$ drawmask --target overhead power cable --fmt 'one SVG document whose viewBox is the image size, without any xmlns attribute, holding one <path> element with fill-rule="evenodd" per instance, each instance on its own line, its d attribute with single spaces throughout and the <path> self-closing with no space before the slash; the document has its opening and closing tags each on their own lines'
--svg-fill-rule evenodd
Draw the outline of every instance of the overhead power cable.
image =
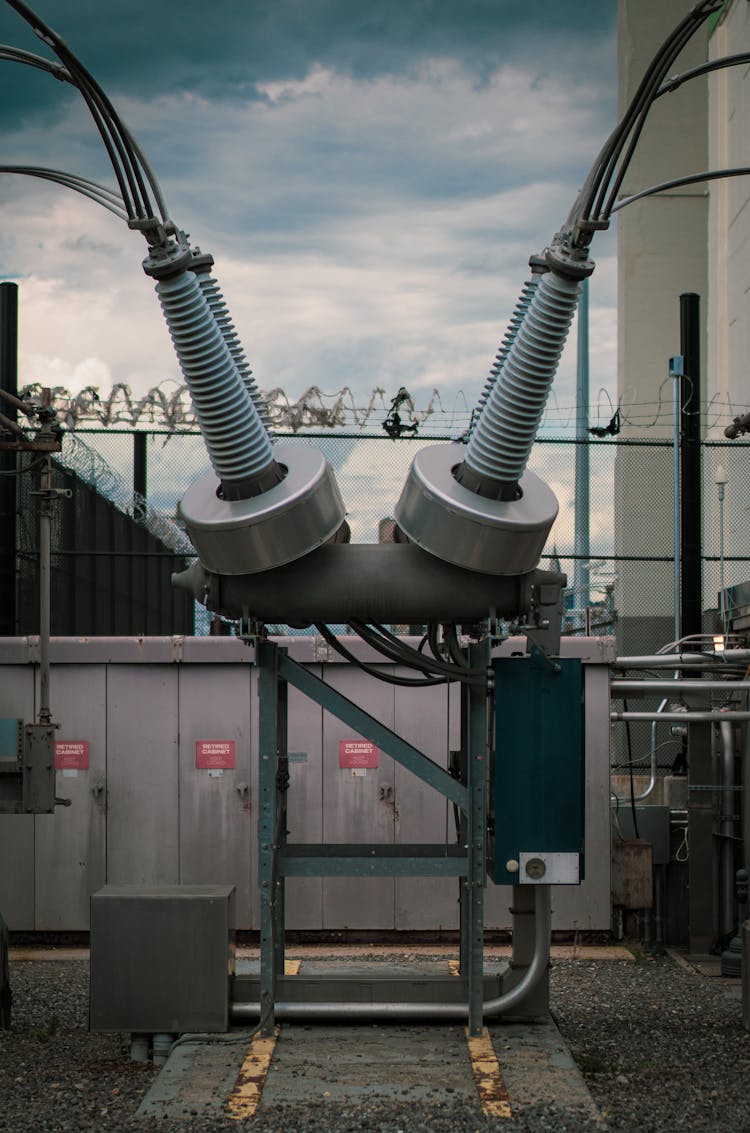
<svg viewBox="0 0 750 1133">
<path fill-rule="evenodd" d="M 63 70 L 51 63 L 45 65 L 44 58 L 3 46 L 0 57 L 28 64 L 46 70 L 58 79 L 69 82 L 78 89 L 87 105 L 107 152 L 121 195 L 130 226 L 142 229 L 150 241 L 162 238 L 151 201 L 151 193 L 155 199 L 163 224 L 170 224 L 164 200 L 155 175 L 135 140 L 101 87 L 60 36 L 22 0 L 7 0 L 8 4 L 29 24 L 34 32 L 54 53 L 63 65 Z"/>
<path fill-rule="evenodd" d="M 596 229 L 608 226 L 610 215 L 651 107 L 656 98 L 667 91 L 664 85 L 667 74 L 683 49 L 701 25 L 715 12 L 723 6 L 723 0 L 700 0 L 669 35 L 655 55 L 645 73 L 623 116 L 607 139 L 599 153 L 569 214 L 567 225 L 573 230 L 578 229 L 577 238 L 579 242 L 587 243 Z"/>
</svg>

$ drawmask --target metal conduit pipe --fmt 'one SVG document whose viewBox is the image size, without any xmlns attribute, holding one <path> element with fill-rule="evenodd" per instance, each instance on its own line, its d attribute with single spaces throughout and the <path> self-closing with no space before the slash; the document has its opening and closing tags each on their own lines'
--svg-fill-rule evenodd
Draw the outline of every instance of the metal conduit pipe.
<svg viewBox="0 0 750 1133">
<path fill-rule="evenodd" d="M 719 852 L 719 934 L 723 936 L 734 931 L 735 925 L 734 903 L 735 887 L 733 796 L 734 778 L 734 728 L 731 723 L 722 721 L 720 728 L 720 764 L 719 833 L 720 837 Z"/>
<path fill-rule="evenodd" d="M 632 802 L 640 802 L 649 797 L 655 787 L 657 758 L 656 753 L 656 731 L 659 719 L 655 718 L 652 722 L 650 732 L 650 770 L 649 781 L 644 790 L 633 798 Z M 660 703 L 656 711 L 658 717 L 663 718 L 664 710 L 669 702 L 669 698 L 664 698 Z M 613 792 L 611 798 L 616 800 L 619 805 L 627 805 L 629 801 Z M 622 685 L 629 682 L 617 682 Z M 645 682 L 635 682 L 640 684 Z"/>
<path fill-rule="evenodd" d="M 658 722 L 655 718 L 651 725 L 650 734 L 650 775 L 649 782 L 643 792 L 635 797 L 634 802 L 641 801 L 649 796 L 655 787 L 657 758 L 656 753 L 656 731 Z M 660 702 L 657 713 L 662 714 L 669 702 L 667 697 Z"/>
<path fill-rule="evenodd" d="M 612 668 L 618 670 L 667 668 L 672 669 L 694 667 L 704 667 L 718 670 L 735 665 L 743 665 L 750 662 L 750 649 L 726 650 L 720 654 L 708 653 L 677 653 L 618 657 L 612 664 Z"/>
<path fill-rule="evenodd" d="M 651 725 L 650 734 L 650 777 L 648 785 L 640 795 L 636 796 L 635 801 L 641 801 L 649 796 L 654 789 L 656 778 L 656 765 L 657 761 L 656 752 L 656 732 L 658 720 L 654 720 Z M 661 715 L 669 702 L 667 697 L 660 702 L 657 712 Z"/>
<path fill-rule="evenodd" d="M 417 1004 L 404 1002 L 376 1003 L 352 1003 L 346 1002 L 306 1003 L 280 1001 L 273 1006 L 276 1019 L 293 1019 L 323 1021 L 343 1021 L 431 1019 L 447 1021 L 462 1021 L 468 1019 L 468 1005 L 444 1003 Z M 520 981 L 507 992 L 482 1004 L 483 1017 L 502 1015 L 519 1006 L 528 994 L 537 986 L 547 969 L 549 961 L 551 929 L 551 887 L 547 885 L 534 885 L 534 904 L 535 928 L 534 952 L 530 964 Z M 232 1020 L 241 1021 L 260 1018 L 260 1003 L 236 1003 L 229 1006 Z"/>
<path fill-rule="evenodd" d="M 750 720 L 750 711 L 740 710 L 705 710 L 688 711 L 682 712 L 665 712 L 659 713 L 655 711 L 647 712 L 632 711 L 622 712 L 612 712 L 610 716 L 611 722 L 634 721 L 645 721 L 660 720 L 688 724 L 692 722 L 701 723 Z"/>
<path fill-rule="evenodd" d="M 660 680 L 627 680 L 615 679 L 610 682 L 610 691 L 613 696 L 620 696 L 636 694 L 649 695 L 656 693 L 670 692 L 674 689 L 684 693 L 696 693 L 712 691 L 721 691 L 729 693 L 739 691 L 744 692 L 750 690 L 750 681 L 740 680 L 682 679 L 677 678 L 670 681 Z"/>
</svg>

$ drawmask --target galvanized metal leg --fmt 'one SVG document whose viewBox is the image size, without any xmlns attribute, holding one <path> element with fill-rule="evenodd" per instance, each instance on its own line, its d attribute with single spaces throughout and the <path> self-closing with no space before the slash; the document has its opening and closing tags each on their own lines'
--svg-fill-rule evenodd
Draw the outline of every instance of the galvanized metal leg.
<svg viewBox="0 0 750 1133">
<path fill-rule="evenodd" d="M 467 765 L 469 796 L 468 835 L 468 908 L 467 924 L 469 936 L 468 955 L 468 995 L 469 1033 L 473 1036 L 481 1034 L 483 1025 L 483 1011 L 484 890 L 486 879 L 488 740 L 488 704 L 486 683 L 468 685 L 468 760 Z M 489 643 L 486 641 L 469 647 L 469 663 L 472 668 L 487 668 L 489 661 Z"/>
<path fill-rule="evenodd" d="M 471 882 L 468 874 L 459 879 L 459 925 L 460 929 L 459 952 L 459 971 L 462 976 L 467 976 L 470 964 L 469 955 L 471 942 L 470 917 L 471 904 L 470 900 Z M 462 684 L 460 706 L 460 750 L 458 758 L 458 769 L 461 783 L 468 784 L 469 722 L 469 687 Z M 462 808 L 459 812 L 459 841 L 462 846 L 468 846 L 468 836 L 469 822 L 468 815 Z"/>
<path fill-rule="evenodd" d="M 288 706 L 288 686 L 286 680 L 280 679 L 277 688 L 278 693 L 277 706 L 277 756 L 275 786 L 274 872 L 272 893 L 274 924 L 274 955 L 275 971 L 277 975 L 283 975 L 285 962 L 285 880 L 278 867 L 278 857 L 287 837 L 287 797 L 289 781 L 287 738 Z"/>
<path fill-rule="evenodd" d="M 258 863 L 260 898 L 260 1009 L 263 1035 L 272 1033 L 275 1024 L 274 1011 L 277 970 L 276 940 L 278 933 L 275 909 L 276 856 L 275 831 L 277 824 L 277 783 L 279 702 L 278 649 L 273 643 L 259 641 L 256 647 L 256 660 L 259 671 L 259 786 Z"/>
</svg>

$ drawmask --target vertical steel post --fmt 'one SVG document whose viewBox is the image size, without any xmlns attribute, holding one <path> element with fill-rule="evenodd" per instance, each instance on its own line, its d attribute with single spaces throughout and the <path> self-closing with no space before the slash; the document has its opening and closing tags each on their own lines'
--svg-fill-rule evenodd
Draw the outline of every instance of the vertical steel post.
<svg viewBox="0 0 750 1133">
<path fill-rule="evenodd" d="M 39 494 L 40 503 L 39 522 L 39 644 L 40 696 L 38 720 L 41 725 L 49 725 L 51 721 L 49 686 L 50 686 L 50 667 L 49 652 L 51 628 L 51 524 L 52 514 L 51 457 L 46 455 L 42 466 Z"/>
<path fill-rule="evenodd" d="M 135 519 L 141 522 L 145 520 L 147 508 L 146 504 L 147 496 L 147 433 L 140 431 L 133 431 L 133 514 Z"/>
<path fill-rule="evenodd" d="M 673 550 L 674 557 L 673 574 L 673 602 L 674 640 L 678 642 L 682 638 L 681 625 L 682 612 L 681 593 L 681 480 L 680 469 L 681 465 L 680 394 L 679 384 L 683 366 L 682 356 L 671 359 L 670 374 L 673 380 Z"/>
<path fill-rule="evenodd" d="M 276 779 L 277 771 L 279 699 L 278 651 L 274 643 L 259 640 L 256 645 L 256 662 L 258 667 L 259 725 L 259 770 L 258 865 L 260 900 L 260 1016 L 263 1034 L 272 1034 L 275 1022 L 274 1013 L 276 982 L 276 933 L 274 892 L 276 869 L 275 833 L 276 821 Z"/>
<path fill-rule="evenodd" d="M 720 463 L 715 470 L 715 482 L 717 487 L 719 508 L 719 594 L 718 598 L 719 606 L 719 617 L 721 632 L 726 635 L 728 631 L 728 624 L 726 607 L 725 582 L 725 543 L 724 516 L 726 473 L 725 469 Z"/>
<path fill-rule="evenodd" d="M 275 816 L 274 839 L 274 862 L 272 896 L 272 909 L 274 921 L 274 953 L 275 975 L 283 975 L 285 962 L 285 881 L 278 868 L 278 859 L 281 848 L 286 843 L 287 795 L 289 781 L 287 736 L 288 728 L 288 683 L 280 678 L 278 682 L 277 703 L 277 726 L 276 773 L 274 787 L 274 810 Z"/>
<path fill-rule="evenodd" d="M 0 476 L 0 636 L 14 636 L 18 631 L 18 605 L 16 575 L 17 531 L 17 477 L 11 473 L 16 471 L 17 454 L 13 452 L 0 452 L 0 471 L 8 474 Z M 18 392 L 17 363 L 18 286 L 14 283 L 4 282 L 0 284 L 0 388 L 17 397 Z M 0 401 L 0 411 L 13 420 L 17 420 L 17 410 L 10 405 Z"/>
<path fill-rule="evenodd" d="M 471 907 L 470 897 L 471 887 L 471 879 L 468 871 L 467 875 L 459 879 L 459 970 L 462 977 L 466 977 L 470 966 L 469 958 L 471 937 L 469 916 Z M 459 775 L 461 783 L 468 784 L 468 754 L 470 749 L 469 730 L 469 684 L 462 684 L 460 690 L 460 734 Z M 469 847 L 469 815 L 461 809 L 458 813 L 459 835 L 460 845 Z"/>
<path fill-rule="evenodd" d="M 489 731 L 487 683 L 468 685 L 468 776 L 469 798 L 468 833 L 468 927 L 470 938 L 468 953 L 468 1028 L 471 1036 L 481 1035 L 483 1024 L 484 889 L 486 881 L 487 851 L 487 794 Z M 469 646 L 469 664 L 472 669 L 488 669 L 490 656 L 489 639 L 485 638 L 483 642 Z"/>
<path fill-rule="evenodd" d="M 574 549 L 576 556 L 574 564 L 574 604 L 583 610 L 585 619 L 590 599 L 590 518 L 589 514 L 590 462 L 590 451 L 588 431 L 589 373 L 589 281 L 585 278 L 582 283 L 577 318 L 576 444 L 575 449 L 575 462 Z"/>
<path fill-rule="evenodd" d="M 685 637 L 702 633 L 702 544 L 701 521 L 701 447 L 700 442 L 701 408 L 700 337 L 700 297 L 693 293 L 680 294 L 680 324 L 681 352 L 684 359 L 684 372 L 680 381 L 681 401 L 681 551 L 682 571 L 681 594 L 681 632 Z"/>
</svg>

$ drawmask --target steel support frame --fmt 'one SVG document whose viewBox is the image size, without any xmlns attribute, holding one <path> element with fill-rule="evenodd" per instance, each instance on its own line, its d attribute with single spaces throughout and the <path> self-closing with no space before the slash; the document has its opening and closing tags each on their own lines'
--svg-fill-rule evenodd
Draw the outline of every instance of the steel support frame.
<svg viewBox="0 0 750 1133">
<path fill-rule="evenodd" d="M 275 642 L 257 640 L 255 658 L 259 673 L 259 785 L 258 860 L 260 899 L 260 1000 L 262 1033 L 269 1034 L 274 1029 L 278 982 L 284 974 L 284 880 L 286 875 L 458 876 L 460 888 L 460 966 L 468 991 L 468 1023 L 470 1035 L 481 1034 L 483 1023 L 484 976 L 483 961 L 484 899 L 487 871 L 487 813 L 490 719 L 489 693 L 485 683 L 462 685 L 460 778 L 455 778 L 389 728 L 292 659 Z M 288 683 L 346 723 L 460 808 L 460 845 L 386 847 L 381 844 L 299 846 L 286 844 L 286 793 L 288 785 L 287 720 L 287 691 Z M 489 668 L 490 649 L 488 639 L 469 647 L 469 666 L 475 669 Z"/>
</svg>

